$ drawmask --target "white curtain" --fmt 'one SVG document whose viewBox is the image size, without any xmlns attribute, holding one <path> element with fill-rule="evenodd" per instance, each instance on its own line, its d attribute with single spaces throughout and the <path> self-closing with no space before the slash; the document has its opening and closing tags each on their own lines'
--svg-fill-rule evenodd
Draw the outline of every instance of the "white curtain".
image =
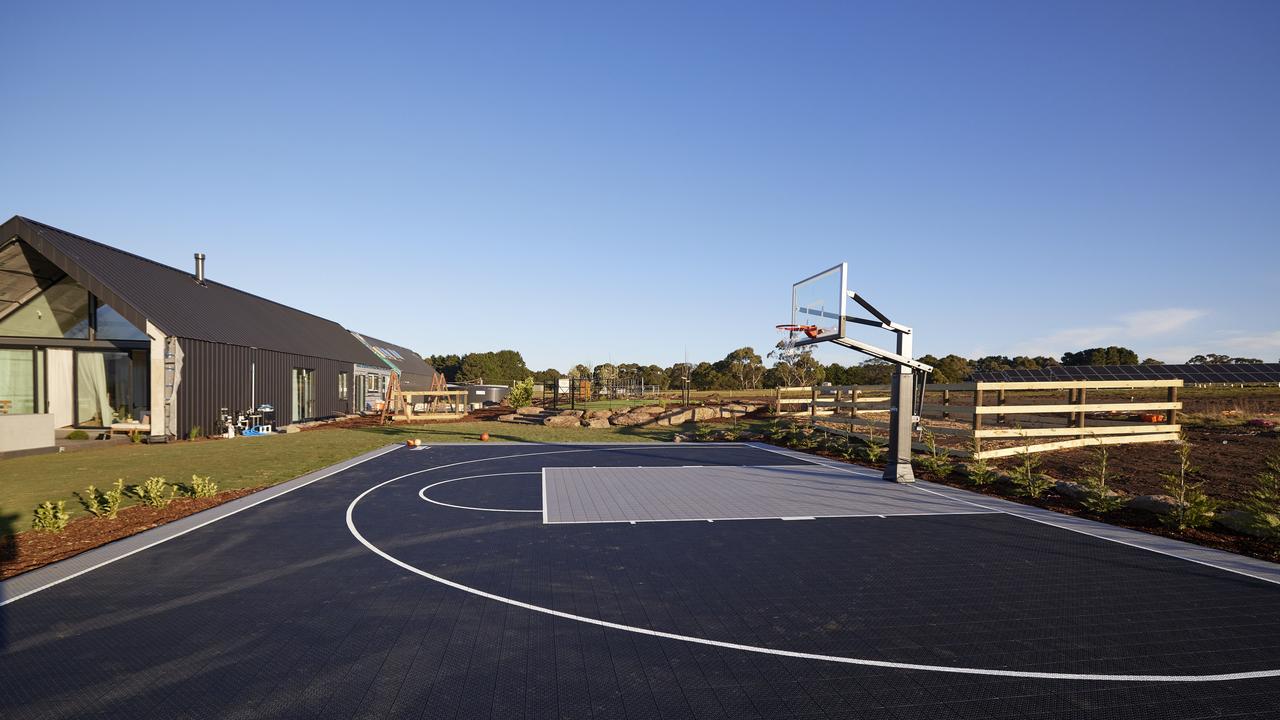
<svg viewBox="0 0 1280 720">
<path fill-rule="evenodd" d="M 107 426 L 112 423 L 113 413 L 109 399 L 104 354 L 96 352 L 81 352 L 77 358 L 77 371 L 79 422 L 90 426 L 96 416 L 100 421 L 100 425 Z"/>
<path fill-rule="evenodd" d="M 46 352 L 48 373 L 47 377 L 49 394 L 50 412 L 53 416 L 55 427 L 66 427 L 75 424 L 73 394 L 74 389 L 73 378 L 73 351 L 65 348 L 48 348 Z"/>
</svg>

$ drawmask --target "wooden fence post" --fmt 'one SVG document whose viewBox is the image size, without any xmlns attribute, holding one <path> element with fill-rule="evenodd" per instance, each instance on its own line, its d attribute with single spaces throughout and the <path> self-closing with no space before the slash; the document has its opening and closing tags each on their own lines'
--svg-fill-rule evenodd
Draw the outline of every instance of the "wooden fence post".
<svg viewBox="0 0 1280 720">
<path fill-rule="evenodd" d="M 1001 389 L 997 391 L 997 404 L 1003 407 L 1006 403 L 1006 389 Z M 1006 416 L 1002 413 L 997 415 L 997 424 L 1004 424 L 1006 420 Z"/>
<path fill-rule="evenodd" d="M 982 429 L 982 422 L 983 416 L 976 411 L 984 404 L 984 394 L 980 383 L 975 383 L 974 398 L 973 431 L 974 431 L 973 448 L 975 453 L 980 452 L 981 442 L 976 433 Z"/>
<path fill-rule="evenodd" d="M 1173 403 L 1178 401 L 1178 390 L 1177 386 L 1169 386 L 1167 393 L 1168 402 Z M 1172 425 L 1177 423 L 1177 414 L 1178 412 L 1176 408 L 1170 408 L 1166 414 L 1168 424 Z"/>
<path fill-rule="evenodd" d="M 943 397 L 942 402 L 944 409 L 942 412 L 942 417 L 944 420 L 950 418 L 950 413 L 946 409 L 950 404 L 950 390 L 943 390 L 942 393 Z"/>
<path fill-rule="evenodd" d="M 818 386 L 814 385 L 811 389 L 811 401 L 810 405 L 811 415 L 811 419 L 816 417 L 818 390 Z"/>
<path fill-rule="evenodd" d="M 858 402 L 861 391 L 857 386 L 853 386 L 851 399 L 852 405 L 851 412 L 852 410 L 852 417 L 859 417 L 858 412 Z"/>
<path fill-rule="evenodd" d="M 1084 428 L 1086 423 L 1086 414 L 1082 409 L 1076 413 L 1076 425 L 1080 428 Z M 1077 404 L 1083 406 L 1086 402 L 1086 389 L 1082 387 L 1077 390 Z"/>
</svg>

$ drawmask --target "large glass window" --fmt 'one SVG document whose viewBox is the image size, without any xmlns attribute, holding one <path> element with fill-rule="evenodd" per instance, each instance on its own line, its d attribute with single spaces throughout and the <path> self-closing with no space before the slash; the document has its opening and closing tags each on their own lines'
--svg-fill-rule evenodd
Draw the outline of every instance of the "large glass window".
<svg viewBox="0 0 1280 720">
<path fill-rule="evenodd" d="M 75 351 L 77 424 L 94 427 L 105 427 L 115 423 L 149 423 L 149 391 L 147 353 L 139 350 L 130 352 L 118 351 L 107 352 L 89 351 Z"/>
<path fill-rule="evenodd" d="M 132 324 L 111 307 L 98 301 L 95 305 L 95 338 L 109 340 L 148 340 L 147 335 Z"/>
<path fill-rule="evenodd" d="M 339 371 L 338 376 L 338 400 L 345 400 L 349 399 L 349 374 L 344 371 Z"/>
<path fill-rule="evenodd" d="M 89 336 L 89 293 L 69 276 L 30 297 L 21 301 L 21 305 L 0 318 L 0 336 L 69 338 L 86 340 Z"/>
<path fill-rule="evenodd" d="M 36 353 L 31 349 L 0 349 L 0 415 L 9 414 L 28 414 L 36 412 L 37 403 L 36 384 Z"/>
</svg>

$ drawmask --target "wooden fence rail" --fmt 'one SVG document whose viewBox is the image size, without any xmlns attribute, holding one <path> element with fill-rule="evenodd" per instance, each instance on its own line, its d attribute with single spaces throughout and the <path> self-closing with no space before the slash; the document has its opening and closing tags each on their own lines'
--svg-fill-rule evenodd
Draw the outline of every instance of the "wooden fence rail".
<svg viewBox="0 0 1280 720">
<path fill-rule="evenodd" d="M 932 434 L 966 439 L 967 450 L 949 452 L 984 458 L 998 458 L 1021 454 L 1095 445 L 1175 441 L 1181 429 L 1176 416 L 1182 405 L 1177 396 L 1182 380 L 1147 380 L 1135 381 L 979 382 L 931 385 L 926 388 L 920 424 Z M 888 428 L 887 416 L 890 400 L 887 385 L 828 386 L 776 388 L 772 404 L 775 414 L 805 418 L 824 430 L 835 431 L 834 426 L 846 426 L 839 434 L 865 437 L 876 428 Z M 1161 399 L 1139 400 L 1135 395 L 1116 401 L 1099 400 L 1098 394 L 1114 395 L 1123 389 L 1165 396 Z M 1000 442 L 1023 439 L 1020 445 L 983 449 L 983 441 Z M 1043 401 L 1055 391 L 1064 392 L 1066 402 Z M 1048 442 L 1030 443 L 1031 438 L 1059 438 Z M 853 426 L 867 427 L 867 433 L 854 432 Z"/>
</svg>

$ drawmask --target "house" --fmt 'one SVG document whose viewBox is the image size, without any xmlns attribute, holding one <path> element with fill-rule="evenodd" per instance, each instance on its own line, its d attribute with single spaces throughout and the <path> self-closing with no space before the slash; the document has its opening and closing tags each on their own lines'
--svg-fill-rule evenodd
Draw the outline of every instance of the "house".
<svg viewBox="0 0 1280 720">
<path fill-rule="evenodd" d="M 384 400 L 388 376 L 393 372 L 398 375 L 401 391 L 429 391 L 436 387 L 438 371 L 417 353 L 407 348 L 354 331 L 349 332 L 382 361 L 377 367 L 361 366 L 357 368 L 356 384 L 357 390 L 355 397 L 364 401 L 361 411 L 375 411 Z"/>
<path fill-rule="evenodd" d="M 216 282 L 204 276 L 204 256 L 197 253 L 194 272 L 179 270 L 17 215 L 0 226 L 0 438 L 26 438 L 47 428 L 126 429 L 158 438 L 183 437 L 192 432 L 217 433 L 223 409 L 233 413 L 272 404 L 277 425 L 346 414 L 360 409 L 351 392 L 357 366 L 381 366 L 383 361 L 337 323 Z M 0 452 L 23 448 L 0 444 Z"/>
</svg>

